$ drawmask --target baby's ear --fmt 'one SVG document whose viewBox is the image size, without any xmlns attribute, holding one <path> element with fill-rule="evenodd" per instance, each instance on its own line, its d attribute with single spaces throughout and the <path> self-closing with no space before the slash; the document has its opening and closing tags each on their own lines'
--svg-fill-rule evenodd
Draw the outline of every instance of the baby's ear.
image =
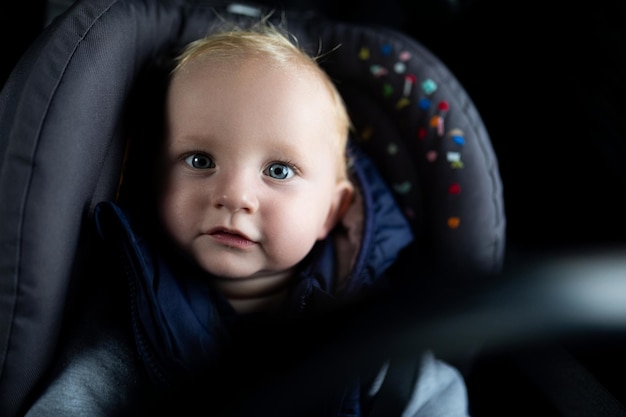
<svg viewBox="0 0 626 417">
<path fill-rule="evenodd" d="M 327 217 L 318 239 L 322 239 L 326 237 L 330 231 L 334 228 L 338 221 L 345 215 L 353 200 L 354 196 L 354 186 L 349 180 L 341 180 L 336 183 L 335 187 L 335 191 Z"/>
</svg>

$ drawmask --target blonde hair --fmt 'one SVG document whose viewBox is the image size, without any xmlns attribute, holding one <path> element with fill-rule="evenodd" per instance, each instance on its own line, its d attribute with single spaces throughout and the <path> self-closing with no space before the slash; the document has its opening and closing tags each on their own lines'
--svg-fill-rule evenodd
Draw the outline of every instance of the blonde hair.
<svg viewBox="0 0 626 417">
<path fill-rule="evenodd" d="M 330 94 L 333 101 L 340 140 L 337 146 L 340 179 L 347 178 L 347 164 L 346 147 L 351 124 L 343 99 L 328 75 L 318 64 L 318 57 L 310 55 L 299 46 L 296 40 L 287 33 L 263 20 L 248 28 L 233 27 L 215 32 L 188 44 L 176 58 L 172 72 L 172 76 L 179 72 L 191 62 L 199 58 L 208 58 L 219 61 L 230 61 L 234 58 L 247 59 L 270 59 L 273 63 L 285 67 L 295 65 L 312 71 L 322 82 Z"/>
</svg>

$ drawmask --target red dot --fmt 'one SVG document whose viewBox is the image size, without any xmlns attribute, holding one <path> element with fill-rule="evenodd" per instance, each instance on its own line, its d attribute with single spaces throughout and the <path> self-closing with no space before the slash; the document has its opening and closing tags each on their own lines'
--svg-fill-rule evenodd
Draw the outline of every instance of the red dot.
<svg viewBox="0 0 626 417">
<path fill-rule="evenodd" d="M 449 105 L 447 101 L 440 101 L 438 105 L 437 109 L 441 111 L 445 111 L 449 110 Z"/>
</svg>

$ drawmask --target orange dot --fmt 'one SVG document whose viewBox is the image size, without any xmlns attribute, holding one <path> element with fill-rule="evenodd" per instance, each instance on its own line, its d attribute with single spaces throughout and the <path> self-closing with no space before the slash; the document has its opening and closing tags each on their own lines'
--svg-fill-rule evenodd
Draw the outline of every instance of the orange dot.
<svg viewBox="0 0 626 417">
<path fill-rule="evenodd" d="M 372 135 L 373 137 L 374 129 L 370 126 L 366 126 L 361 132 L 361 138 L 366 141 L 371 139 Z"/>
<path fill-rule="evenodd" d="M 460 218 L 458 217 L 450 217 L 447 222 L 449 227 L 452 229 L 455 229 L 459 227 L 460 223 Z"/>
</svg>

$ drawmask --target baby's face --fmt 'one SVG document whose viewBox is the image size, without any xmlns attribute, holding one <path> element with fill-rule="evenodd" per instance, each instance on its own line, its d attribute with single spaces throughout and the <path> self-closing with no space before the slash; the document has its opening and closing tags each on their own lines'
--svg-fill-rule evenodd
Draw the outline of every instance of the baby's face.
<svg viewBox="0 0 626 417">
<path fill-rule="evenodd" d="M 166 111 L 167 121 L 163 173 L 165 177 L 160 203 L 160 215 L 166 230 L 184 251 L 193 257 L 202 268 L 216 276 L 231 296 L 244 296 L 249 292 L 269 290 L 289 276 L 294 266 L 303 259 L 318 239 L 324 238 L 335 223 L 338 207 L 349 186 L 345 181 L 338 181 L 337 144 L 340 135 L 330 94 L 312 72 L 299 69 L 286 70 L 258 61 L 222 63 L 195 61 L 175 76 L 168 92 Z"/>
</svg>

